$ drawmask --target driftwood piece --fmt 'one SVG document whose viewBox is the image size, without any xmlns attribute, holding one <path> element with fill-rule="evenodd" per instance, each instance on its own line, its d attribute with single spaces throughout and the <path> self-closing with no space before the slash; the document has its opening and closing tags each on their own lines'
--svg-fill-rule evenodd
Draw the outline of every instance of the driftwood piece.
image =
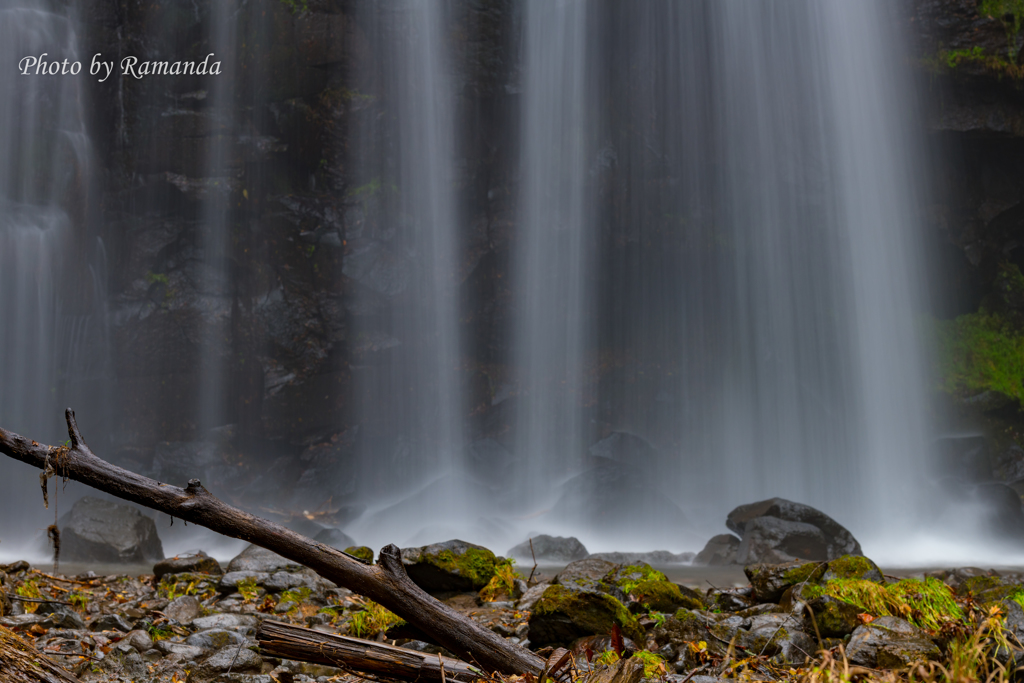
<svg viewBox="0 0 1024 683">
<path fill-rule="evenodd" d="M 459 660 L 351 637 L 322 632 L 285 623 L 266 620 L 260 624 L 256 637 L 262 654 L 337 667 L 345 670 L 368 673 L 387 678 L 408 681 L 456 681 L 470 683 L 484 677 L 479 669 Z"/>
<path fill-rule="evenodd" d="M 78 683 L 78 679 L 38 651 L 29 643 L 6 627 L 0 626 L 0 679 L 5 683 Z"/>
<path fill-rule="evenodd" d="M 227 536 L 248 541 L 312 569 L 325 578 L 379 603 L 431 636 L 447 650 L 487 671 L 539 676 L 545 664 L 541 658 L 523 647 L 510 643 L 427 594 L 409 578 L 403 566 L 399 550 L 394 544 L 381 548 L 377 565 L 366 565 L 334 548 L 312 540 L 283 526 L 255 516 L 226 504 L 208 492 L 197 479 L 190 480 L 185 489 L 156 481 L 106 462 L 93 454 L 82 438 L 72 410 L 68 408 L 66 416 L 70 441 L 68 446 L 56 447 L 44 445 L 0 428 L 0 453 L 43 470 L 50 466 L 56 473 L 110 494 L 207 528 Z"/>
</svg>

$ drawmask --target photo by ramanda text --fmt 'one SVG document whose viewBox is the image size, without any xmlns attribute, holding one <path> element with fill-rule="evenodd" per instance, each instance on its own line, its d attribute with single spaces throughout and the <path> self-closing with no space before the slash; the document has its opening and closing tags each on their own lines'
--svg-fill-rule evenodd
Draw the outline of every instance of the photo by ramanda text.
<svg viewBox="0 0 1024 683">
<path fill-rule="evenodd" d="M 209 62 L 215 53 L 210 53 L 201 62 L 187 61 L 177 61 L 173 62 L 161 61 L 140 61 L 134 56 L 125 57 L 121 62 L 122 76 L 132 76 L 140 80 L 146 76 L 163 75 L 219 75 L 221 71 L 221 61 Z"/>
</svg>

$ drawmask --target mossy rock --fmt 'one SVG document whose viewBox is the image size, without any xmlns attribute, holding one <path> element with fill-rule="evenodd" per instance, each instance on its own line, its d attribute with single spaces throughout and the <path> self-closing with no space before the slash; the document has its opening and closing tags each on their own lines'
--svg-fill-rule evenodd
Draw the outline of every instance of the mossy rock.
<svg viewBox="0 0 1024 683">
<path fill-rule="evenodd" d="M 402 549 L 402 559 L 409 577 L 418 585 L 429 593 L 462 592 L 476 592 L 486 586 L 495 572 L 498 561 L 493 552 L 486 548 L 459 540 L 453 540 L 418 548 Z"/>
<path fill-rule="evenodd" d="M 712 623 L 708 617 L 696 611 L 685 609 L 680 609 L 674 615 L 670 616 L 659 626 L 653 632 L 654 639 L 660 647 L 668 643 L 672 643 L 676 645 L 692 642 L 706 641 L 709 648 L 713 649 L 717 641 L 708 636 L 706 625 Z"/>
<path fill-rule="evenodd" d="M 940 650 L 925 631 L 902 619 L 891 616 L 885 616 L 857 628 L 852 635 L 846 650 L 847 657 L 851 663 L 872 668 L 895 669 L 904 668 L 915 662 L 926 660 L 937 660 L 940 656 Z"/>
<path fill-rule="evenodd" d="M 681 608 L 694 609 L 704 609 L 705 605 L 701 599 L 684 594 L 680 586 L 667 580 L 647 579 L 636 585 L 629 594 L 631 598 L 645 605 L 652 611 L 671 613 Z"/>
<path fill-rule="evenodd" d="M 852 633 L 862 623 L 858 616 L 862 611 L 856 606 L 828 595 L 824 595 L 806 602 L 805 613 L 807 625 L 806 631 L 810 634 L 816 634 L 823 638 L 842 638 Z"/>
<path fill-rule="evenodd" d="M 648 564 L 640 563 L 618 567 L 606 575 L 603 579 L 605 583 L 614 585 L 627 594 L 638 584 L 645 581 L 664 581 L 668 578 L 661 572 L 656 570 Z"/>
<path fill-rule="evenodd" d="M 978 603 L 982 604 L 997 603 L 1024 592 L 1024 586 L 1010 582 L 1006 582 L 998 576 L 976 576 L 965 579 L 958 585 L 955 592 L 961 597 L 970 596 Z"/>
<path fill-rule="evenodd" d="M 615 584 L 609 577 L 614 576 L 620 567 L 614 563 L 595 557 L 590 557 L 572 562 L 556 575 L 553 583 L 571 590 L 606 592 L 618 593 L 617 597 L 624 598 L 625 597 Z"/>
<path fill-rule="evenodd" d="M 154 573 L 158 581 L 164 576 L 169 574 L 190 573 L 210 574 L 219 576 L 224 573 L 218 561 L 202 552 L 202 551 L 190 553 L 183 553 L 174 557 L 164 559 L 154 564 Z"/>
<path fill-rule="evenodd" d="M 561 585 L 553 585 L 548 587 L 531 612 L 529 622 L 529 638 L 532 646 L 557 645 L 568 645 L 578 638 L 590 635 L 605 635 L 611 633 L 613 625 L 618 624 L 623 635 L 637 642 L 643 642 L 644 631 L 622 603 L 610 595 L 603 593 L 571 590 Z"/>
<path fill-rule="evenodd" d="M 839 558 L 829 561 L 822 580 L 827 582 L 836 579 L 863 579 L 878 583 L 884 583 L 884 578 L 881 571 L 875 563 L 867 557 L 856 555 L 845 555 Z"/>
<path fill-rule="evenodd" d="M 354 546 L 346 549 L 345 552 L 346 553 L 369 563 L 373 563 L 374 558 L 374 554 L 373 550 L 365 546 Z"/>
<path fill-rule="evenodd" d="M 744 572 L 750 581 L 756 600 L 761 602 L 778 603 L 786 591 L 795 585 L 802 584 L 814 583 L 820 580 L 826 571 L 826 564 L 819 562 L 809 562 L 795 561 L 782 564 L 757 564 L 744 567 Z"/>
</svg>

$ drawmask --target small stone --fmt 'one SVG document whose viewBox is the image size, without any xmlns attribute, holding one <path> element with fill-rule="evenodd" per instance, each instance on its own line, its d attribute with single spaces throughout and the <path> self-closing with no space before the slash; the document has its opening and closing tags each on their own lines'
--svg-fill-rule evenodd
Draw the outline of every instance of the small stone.
<svg viewBox="0 0 1024 683">
<path fill-rule="evenodd" d="M 228 572 L 236 572 L 241 571 L 271 573 L 282 570 L 298 570 L 301 565 L 259 546 L 251 545 L 230 561 L 227 568 Z"/>
<path fill-rule="evenodd" d="M 174 599 L 162 610 L 165 616 L 183 625 L 187 624 L 200 615 L 201 611 L 201 605 L 198 599 L 194 596 L 190 595 L 185 595 Z"/>
<path fill-rule="evenodd" d="M 526 590 L 516 606 L 518 610 L 525 611 L 530 610 L 541 597 L 546 589 L 551 584 L 547 583 L 540 583 Z"/>
<path fill-rule="evenodd" d="M 181 553 L 173 557 L 164 559 L 154 565 L 154 573 L 158 582 L 165 575 L 185 572 L 192 573 L 202 573 L 216 575 L 223 575 L 223 570 L 217 560 L 208 556 L 202 550 L 191 552 Z"/>
<path fill-rule="evenodd" d="M 198 683 L 216 680 L 219 676 L 229 671 L 240 674 L 260 672 L 263 664 L 261 657 L 247 647 L 235 645 L 223 648 L 215 652 L 197 665 L 190 674 L 189 680 Z"/>
<path fill-rule="evenodd" d="M 158 640 L 155 645 L 155 649 L 166 655 L 178 655 L 182 661 L 193 661 L 203 656 L 207 652 L 203 648 L 178 642 L 167 640 Z"/>
<path fill-rule="evenodd" d="M 218 650 L 230 646 L 236 646 L 250 643 L 245 637 L 236 631 L 224 629 L 210 629 L 190 635 L 184 642 L 188 645 L 195 646 L 210 650 Z"/>
<path fill-rule="evenodd" d="M 152 649 L 154 645 L 152 639 L 146 631 L 136 629 L 128 632 L 123 640 L 129 643 L 138 651 L 143 654 Z"/>
<path fill-rule="evenodd" d="M 234 592 L 237 588 L 238 583 L 250 579 L 255 579 L 256 584 L 262 586 L 270 579 L 270 574 L 266 572 L 260 572 L 244 570 L 238 571 L 230 571 L 222 576 L 218 585 L 218 590 L 223 593 L 229 593 Z"/>
<path fill-rule="evenodd" d="M 120 614 L 109 614 L 98 617 L 89 623 L 89 631 L 112 631 L 116 630 L 126 633 L 132 631 L 132 627 Z"/>
<path fill-rule="evenodd" d="M 251 615 L 224 613 L 219 613 L 212 615 L 193 619 L 192 626 L 200 631 L 217 628 L 233 630 L 245 633 L 254 632 L 259 623 L 259 619 L 255 616 Z"/>
</svg>

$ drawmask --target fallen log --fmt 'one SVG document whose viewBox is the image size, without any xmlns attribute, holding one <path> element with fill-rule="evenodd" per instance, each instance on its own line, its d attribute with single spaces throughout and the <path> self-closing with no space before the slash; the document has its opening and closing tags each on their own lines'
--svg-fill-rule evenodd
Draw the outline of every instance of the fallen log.
<svg viewBox="0 0 1024 683">
<path fill-rule="evenodd" d="M 432 637 L 447 650 L 489 672 L 540 676 L 544 667 L 543 659 L 528 650 L 509 642 L 432 597 L 411 581 L 403 566 L 399 550 L 394 544 L 381 548 L 377 565 L 366 565 L 334 548 L 312 540 L 283 526 L 255 516 L 226 504 L 207 491 L 197 479 L 190 480 L 184 489 L 156 481 L 111 464 L 94 455 L 82 438 L 72 410 L 67 409 L 66 416 L 70 440 L 67 445 L 58 447 L 44 445 L 0 428 L 0 452 L 39 469 L 82 483 L 115 496 L 207 528 L 227 536 L 248 541 L 312 569 L 326 579 L 376 601 Z"/>
<path fill-rule="evenodd" d="M 6 683 L 78 683 L 78 679 L 35 649 L 32 645 L 4 626 L 0 626 L 0 679 Z"/>
<path fill-rule="evenodd" d="M 479 669 L 459 660 L 351 637 L 322 632 L 285 623 L 266 620 L 262 622 L 257 631 L 256 637 L 261 654 L 337 667 L 350 672 L 367 673 L 387 678 L 408 681 L 455 681 L 471 683 L 486 676 Z"/>
</svg>

